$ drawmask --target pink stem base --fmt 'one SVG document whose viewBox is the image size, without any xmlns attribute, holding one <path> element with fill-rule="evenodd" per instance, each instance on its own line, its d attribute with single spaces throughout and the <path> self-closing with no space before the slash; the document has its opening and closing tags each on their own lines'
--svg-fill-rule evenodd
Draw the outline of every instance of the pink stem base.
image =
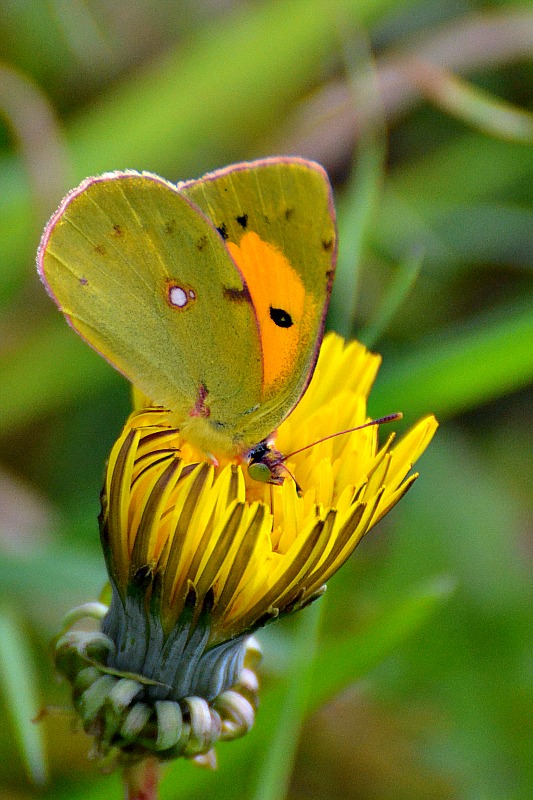
<svg viewBox="0 0 533 800">
<path fill-rule="evenodd" d="M 125 768 L 124 773 L 125 800 L 157 800 L 158 795 L 159 775 L 159 762 L 155 759 L 149 758 Z"/>
</svg>

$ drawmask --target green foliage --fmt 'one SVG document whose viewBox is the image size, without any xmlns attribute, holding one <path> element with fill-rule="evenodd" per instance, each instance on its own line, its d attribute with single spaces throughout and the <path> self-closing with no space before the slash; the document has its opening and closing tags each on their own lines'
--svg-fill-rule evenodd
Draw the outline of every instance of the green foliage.
<svg viewBox="0 0 533 800">
<path fill-rule="evenodd" d="M 288 797 L 420 800 L 528 798 L 533 784 L 531 660 L 531 580 L 525 522 L 531 515 L 531 380 L 533 372 L 532 200 L 533 150 L 529 136 L 533 66 L 516 42 L 533 30 L 532 10 L 516 2 L 486 4 L 396 0 L 283 0 L 243 3 L 178 2 L 12 3 L 0 0 L 2 61 L 0 69 L 0 327 L 0 590 L 3 602 L 0 624 L 0 702 L 2 709 L 0 795 L 38 796 L 28 779 L 43 779 L 42 739 L 50 758 L 50 784 L 39 797 L 100 800 L 121 796 L 119 775 L 102 777 L 86 759 L 89 741 L 60 717 L 50 716 L 38 727 L 27 722 L 41 705 L 67 704 L 67 690 L 54 684 L 45 646 L 70 606 L 97 598 L 105 577 L 95 521 L 104 460 L 128 410 L 130 390 L 119 376 L 69 330 L 38 284 L 32 263 L 42 227 L 64 192 L 85 176 L 111 169 L 151 169 L 177 181 L 241 159 L 288 152 L 318 159 L 329 169 L 336 191 L 340 236 L 339 270 L 328 325 L 348 336 L 357 335 L 385 356 L 371 404 L 375 416 L 402 410 L 408 423 L 433 410 L 444 423 L 420 465 L 421 477 L 407 497 L 330 583 L 326 598 L 300 616 L 264 631 L 263 700 L 254 732 L 241 741 L 219 746 L 220 769 L 213 775 L 181 761 L 170 766 L 162 785 L 163 798 L 279 798 L 288 786 Z M 417 77 L 416 62 L 422 58 L 461 74 L 463 84 L 431 72 Z M 369 118 L 375 85 L 382 85 L 381 112 Z M 3 69 L 20 89 L 8 94 Z M 359 52 L 375 54 L 371 67 Z"/>
<path fill-rule="evenodd" d="M 5 704 L 8 710 L 17 742 L 24 757 L 26 768 L 32 780 L 39 785 L 46 781 L 46 769 L 41 730 L 32 721 L 39 711 L 37 687 L 37 677 L 35 673 L 32 656 L 27 646 L 23 630 L 15 615 L 10 610 L 0 609 L 0 681 L 5 691 Z"/>
</svg>

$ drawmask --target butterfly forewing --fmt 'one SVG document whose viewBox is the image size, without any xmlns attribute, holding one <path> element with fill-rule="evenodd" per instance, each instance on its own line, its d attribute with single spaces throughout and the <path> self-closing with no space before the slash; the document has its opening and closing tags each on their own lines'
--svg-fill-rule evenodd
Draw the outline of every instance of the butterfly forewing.
<svg viewBox="0 0 533 800">
<path fill-rule="evenodd" d="M 310 379 L 318 353 L 332 284 L 336 257 L 336 227 L 331 188 L 324 170 L 316 164 L 298 159 L 268 159 L 261 161 L 237 165 L 182 185 L 179 190 L 203 210 L 219 231 L 247 283 L 259 324 L 263 366 L 262 383 L 262 401 L 258 411 L 243 420 L 244 437 L 248 442 L 260 440 L 255 430 L 274 429 L 298 402 Z"/>
</svg>

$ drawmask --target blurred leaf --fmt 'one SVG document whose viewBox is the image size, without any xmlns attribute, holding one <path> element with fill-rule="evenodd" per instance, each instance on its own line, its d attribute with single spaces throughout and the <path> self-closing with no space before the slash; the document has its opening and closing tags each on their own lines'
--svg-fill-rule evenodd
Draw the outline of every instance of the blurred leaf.
<svg viewBox="0 0 533 800">
<path fill-rule="evenodd" d="M 57 196 L 61 194 L 69 178 L 67 166 L 68 161 L 57 120 L 46 96 L 42 91 L 22 74 L 6 65 L 0 64 L 0 115 L 5 117 L 17 143 L 31 184 L 33 200 L 42 215 L 46 215 L 48 208 L 53 205 Z"/>
<path fill-rule="evenodd" d="M 407 535 L 396 534 L 391 544 L 392 555 L 383 562 L 382 569 L 386 572 L 385 581 L 397 591 L 397 586 L 415 580 L 423 580 L 428 570 L 450 569 L 460 583 L 460 590 L 469 597 L 464 613 L 472 614 L 472 603 L 499 612 L 505 609 L 512 613 L 528 616 L 531 609 L 525 601 L 531 586 L 528 582 L 529 563 L 520 552 L 520 542 L 516 537 L 523 529 L 527 509 L 520 507 L 501 485 L 499 476 L 488 471 L 481 453 L 450 423 L 443 426 L 422 458 L 421 475 L 415 487 L 397 510 Z M 446 535 L 443 535 L 442 519 L 446 519 Z M 413 562 L 416 552 L 418 556 L 417 566 Z"/>
<path fill-rule="evenodd" d="M 66 46 L 54 13 L 53 3 L 43 3 L 38 0 L 27 0 L 23 3 L 2 2 L 2 57 L 30 73 L 42 84 L 49 82 L 54 84 L 58 82 L 59 76 L 72 66 L 72 55 Z"/>
<path fill-rule="evenodd" d="M 459 200 L 426 202 L 425 207 L 413 206 L 411 201 L 399 196 L 386 193 L 383 199 L 377 232 L 373 230 L 373 238 L 380 248 L 397 260 L 412 249 L 424 249 L 426 270 L 436 274 L 475 264 L 483 267 L 487 264 L 515 265 L 531 271 L 532 265 L 531 253 L 533 248 L 533 213 L 530 209 L 508 204 L 472 201 L 466 204 Z"/>
<path fill-rule="evenodd" d="M 372 49 L 367 32 L 350 24 L 350 20 L 342 20 L 339 25 L 340 40 L 347 74 L 350 103 L 349 114 L 362 105 L 368 112 L 369 121 L 362 121 L 352 157 L 351 174 L 338 211 L 339 245 L 336 278 L 333 288 L 329 317 L 333 327 L 343 336 L 348 337 L 353 333 L 353 322 L 358 299 L 360 274 L 363 251 L 375 213 L 384 178 L 387 149 L 387 143 L 380 88 L 374 66 Z"/>
<path fill-rule="evenodd" d="M 396 273 L 386 290 L 381 302 L 370 322 L 361 332 L 357 338 L 370 349 L 374 347 L 376 343 L 383 335 L 395 314 L 411 290 L 420 272 L 423 256 L 422 252 L 418 251 L 405 258 L 398 266 Z"/>
<path fill-rule="evenodd" d="M 464 411 L 527 385 L 533 378 L 533 312 L 531 302 L 522 302 L 511 307 L 481 315 L 473 322 L 443 331 L 396 357 L 386 359 L 371 398 L 371 404 L 375 409 L 398 408 L 410 419 L 431 411 L 441 418 Z"/>
<path fill-rule="evenodd" d="M 339 248 L 338 261 L 329 314 L 333 327 L 345 337 L 351 336 L 358 291 L 358 282 L 363 248 L 374 214 L 383 177 L 385 150 L 384 144 L 376 137 L 365 138 L 357 152 L 354 162 L 353 171 L 338 214 L 339 239 Z"/>
<path fill-rule="evenodd" d="M 112 774 L 107 774 L 103 776 L 95 769 L 95 773 L 91 781 L 83 780 L 83 782 L 73 780 L 70 782 L 63 780 L 61 784 L 50 796 L 50 800 L 119 800 L 124 794 L 124 790 L 120 771 L 116 771 Z"/>
<path fill-rule="evenodd" d="M 37 689 L 38 681 L 31 654 L 27 646 L 24 633 L 15 615 L 4 606 L 0 611 L 0 682 L 24 762 L 30 777 L 36 784 L 43 784 L 46 780 L 46 768 L 41 727 L 31 721 L 38 715 L 40 707 Z"/>
<path fill-rule="evenodd" d="M 409 70 L 409 76 L 429 99 L 445 111 L 490 135 L 522 143 L 533 143 L 533 114 L 515 107 L 468 83 L 457 76 L 440 69 L 429 62 L 415 60 Z"/>
<path fill-rule="evenodd" d="M 380 210 L 371 236 L 377 246 L 397 260 L 414 248 L 423 247 L 427 261 L 448 267 L 472 258 L 480 263 L 485 259 L 528 262 L 527 246 L 531 238 L 530 211 L 519 207 L 512 198 L 518 184 L 530 185 L 533 175 L 533 147 L 494 139 L 471 133 L 450 140 L 426 154 L 401 163 L 390 175 L 381 199 Z"/>
<path fill-rule="evenodd" d="M 370 25 L 393 8 L 417 6 L 416 0 L 403 0 L 399 3 L 389 0 L 340 0 L 332 7 L 315 0 L 277 0 L 245 10 L 241 9 L 216 24 L 216 30 L 203 31 L 196 40 L 139 77 L 137 81 L 123 83 L 72 124 L 70 130 L 75 162 L 81 177 L 97 169 L 116 169 L 119 158 L 134 166 L 141 158 L 146 169 L 176 169 L 176 152 L 183 177 L 190 177 L 195 169 L 216 166 L 220 158 L 230 159 L 242 157 L 243 146 L 240 134 L 257 134 L 277 120 L 279 113 L 317 78 L 321 60 L 338 46 L 337 22 L 342 12 L 345 18 L 363 26 Z M 138 116 L 144 126 L 131 123 Z M 234 92 L 238 92 L 239 102 L 234 102 Z M 276 48 L 267 45 L 276 41 Z"/>
<path fill-rule="evenodd" d="M 465 205 L 456 203 L 451 207 L 437 205 L 427 213 L 429 222 L 443 244 L 453 250 L 453 259 L 442 261 L 442 268 L 446 270 L 458 263 L 462 266 L 466 264 L 496 264 L 521 267 L 529 271 L 533 270 L 533 210 L 521 207 L 476 203 Z"/>
<path fill-rule="evenodd" d="M 310 710 L 316 710 L 348 685 L 360 679 L 367 674 L 426 623 L 431 616 L 450 595 L 454 587 L 453 581 L 446 577 L 439 577 L 431 580 L 427 585 L 415 588 L 408 596 L 397 600 L 396 604 L 388 606 L 376 620 L 366 628 L 339 642 L 328 645 L 316 659 L 313 678 L 313 693 L 311 697 Z"/>
<path fill-rule="evenodd" d="M 271 720 L 272 736 L 262 754 L 262 763 L 258 771 L 256 789 L 251 796 L 254 800 L 278 800 L 286 795 L 301 729 L 305 718 L 310 698 L 314 692 L 313 667 L 317 652 L 319 632 L 323 609 L 323 603 L 315 602 L 298 620 L 292 658 L 286 670 L 286 687 L 284 695 L 276 709 L 277 721 Z"/>
<path fill-rule="evenodd" d="M 246 9 L 242 7 L 211 28 L 201 31 L 194 40 L 122 82 L 114 84 L 108 92 L 68 122 L 66 130 L 75 176 L 80 180 L 90 174 L 117 169 L 132 168 L 156 171 L 171 179 L 184 179 L 232 160 L 239 160 L 254 153 L 254 139 L 283 117 L 290 105 L 318 79 L 325 59 L 334 52 L 337 45 L 339 15 L 361 26 L 372 25 L 389 11 L 418 6 L 419 0 L 339 0 L 333 7 L 318 0 L 276 0 Z M 4 199 L 7 215 L 14 224 L 8 226 L 0 216 L 0 237 L 12 259 L 0 272 L 0 297 L 13 282 L 12 270 L 20 274 L 30 261 L 28 246 L 32 240 L 28 214 L 29 203 L 26 192 Z M 4 185 L 5 173 L 18 168 L 10 161 L 0 163 L 0 185 Z"/>
<path fill-rule="evenodd" d="M 4 432 L 55 409 L 63 407 L 81 396 L 89 396 L 111 381 L 116 379 L 116 375 L 102 357 L 98 355 L 68 327 L 58 312 L 30 333 L 18 349 L 3 358 L 0 364 L 0 431 Z"/>
<path fill-rule="evenodd" d="M 48 547 L 38 551 L 31 556 L 10 556 L 4 553 L 0 562 L 0 595 L 16 598 L 19 603 L 27 602 L 29 609 L 34 604 L 38 610 L 45 609 L 47 613 L 53 613 L 54 606 L 63 609 L 73 604 L 97 598 L 106 579 L 103 557 L 96 557 L 80 549 L 64 545 Z M 59 586 L 61 591 L 56 591 Z"/>
<path fill-rule="evenodd" d="M 455 787 L 453 797 L 528 798 L 533 774 L 533 706 L 531 620 L 532 598 L 531 561 L 526 557 L 530 509 L 521 505 L 507 492 L 500 470 L 487 468 L 484 452 L 459 426 L 444 425 L 423 457 L 419 481 L 395 512 L 397 524 L 384 557 L 370 577 L 373 587 L 380 597 L 395 600 L 399 588 L 425 579 L 427 575 L 444 568 L 456 577 L 457 589 L 452 599 L 416 639 L 402 649 L 403 658 L 387 673 L 384 669 L 375 683 L 376 695 L 394 699 L 400 709 L 418 707 L 430 720 L 419 743 L 426 756 L 449 775 Z"/>
<path fill-rule="evenodd" d="M 475 133 L 468 133 L 460 137 L 452 138 L 445 144 L 432 150 L 426 155 L 405 162 L 391 174 L 389 188 L 394 195 L 401 196 L 415 209 L 424 209 L 430 200 L 444 200 L 448 203 L 460 203 L 503 195 L 511 189 L 516 182 L 522 180 L 533 173 L 533 147 L 522 144 L 506 142 Z"/>
</svg>

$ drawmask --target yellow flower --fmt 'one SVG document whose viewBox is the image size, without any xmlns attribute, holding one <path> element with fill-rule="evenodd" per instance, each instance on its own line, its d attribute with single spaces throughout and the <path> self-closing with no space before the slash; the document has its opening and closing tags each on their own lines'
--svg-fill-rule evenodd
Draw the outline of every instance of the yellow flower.
<svg viewBox="0 0 533 800">
<path fill-rule="evenodd" d="M 245 661 L 256 648 L 249 643 L 250 633 L 277 617 L 299 609 L 321 594 L 326 581 L 347 559 L 363 536 L 393 507 L 418 477 L 409 471 L 431 439 L 438 424 L 432 415 L 421 420 L 392 448 L 393 435 L 379 448 L 377 425 L 329 438 L 286 458 L 287 477 L 279 487 L 252 481 L 244 465 L 224 458 L 215 466 L 209 456 L 194 449 L 172 425 L 168 410 L 148 406 L 133 411 L 111 453 L 102 496 L 101 535 L 113 593 L 111 604 L 102 624 L 106 667 L 104 693 L 115 680 L 134 680 L 144 709 L 167 703 L 169 717 L 189 725 L 187 735 L 167 736 L 159 750 L 164 756 L 208 754 L 222 731 L 225 738 L 242 734 L 250 726 L 256 701 L 253 675 Z M 332 333 L 325 337 L 314 375 L 305 395 L 274 436 L 275 448 L 290 454 L 326 436 L 367 422 L 366 401 L 382 359 L 356 342 L 348 344 Z M 123 723 L 104 739 L 107 747 L 133 747 L 137 728 L 129 735 Z M 145 731 L 139 740 L 141 749 L 154 750 L 162 732 L 158 714 L 152 718 L 152 738 Z M 60 642 L 62 655 L 72 646 L 71 631 Z M 98 720 L 98 731 L 110 724 L 97 713 L 90 721 Z"/>
<path fill-rule="evenodd" d="M 124 592 L 131 575 L 146 569 L 161 576 L 161 609 L 167 633 L 183 609 L 189 586 L 194 586 L 200 605 L 208 591 L 212 591 L 210 646 L 258 626 L 258 621 L 309 599 L 349 556 L 363 535 L 398 501 L 418 476 L 407 474 L 432 437 L 438 424 L 432 416 L 423 419 L 392 449 L 393 436 L 379 449 L 377 425 L 325 440 L 287 460 L 287 467 L 303 490 L 300 497 L 289 475 L 282 486 L 274 487 L 253 481 L 240 464 L 222 462 L 215 468 L 206 455 L 191 448 L 170 425 L 168 411 L 150 407 L 133 413 L 110 456 L 104 493 L 109 567 Z M 366 401 L 381 360 L 356 341 L 346 346 L 338 335 L 326 336 L 314 376 L 301 402 L 280 427 L 275 439 L 276 447 L 287 454 L 328 435 L 367 422 Z"/>
</svg>

